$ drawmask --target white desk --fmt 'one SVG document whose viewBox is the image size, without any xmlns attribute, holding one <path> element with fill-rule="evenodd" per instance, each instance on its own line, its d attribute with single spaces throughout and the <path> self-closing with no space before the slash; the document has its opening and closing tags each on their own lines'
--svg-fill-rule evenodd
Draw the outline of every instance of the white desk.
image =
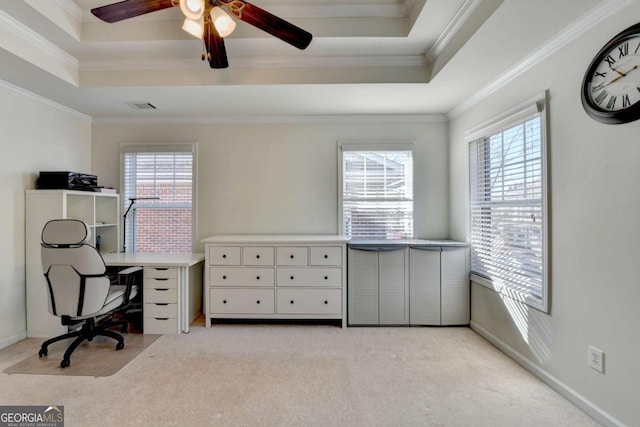
<svg viewBox="0 0 640 427">
<path fill-rule="evenodd" d="M 151 287 L 147 284 L 155 277 L 154 270 L 177 270 L 177 299 L 176 303 L 177 313 L 177 327 L 163 327 L 155 324 L 151 314 L 144 312 L 149 309 L 147 298 L 151 298 L 151 292 L 143 293 L 144 303 L 143 314 L 145 322 L 144 333 L 189 333 L 189 324 L 199 315 L 202 305 L 202 263 L 204 259 L 204 253 L 183 253 L 179 254 L 163 253 L 106 253 L 101 255 L 107 266 L 123 267 L 134 266 L 140 266 L 144 268 L 145 283 L 144 287 L 146 291 Z"/>
</svg>

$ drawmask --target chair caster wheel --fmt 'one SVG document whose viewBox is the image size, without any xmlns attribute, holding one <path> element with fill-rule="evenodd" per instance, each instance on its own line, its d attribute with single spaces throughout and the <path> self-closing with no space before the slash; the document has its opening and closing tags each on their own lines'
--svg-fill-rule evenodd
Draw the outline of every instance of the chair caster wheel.
<svg viewBox="0 0 640 427">
<path fill-rule="evenodd" d="M 62 368 L 65 368 L 70 366 L 70 360 L 68 359 L 63 359 L 60 364 L 61 369 Z"/>
<path fill-rule="evenodd" d="M 126 333 L 128 330 L 127 326 L 122 326 L 120 330 L 121 333 Z"/>
<path fill-rule="evenodd" d="M 124 348 L 124 342 L 118 342 L 116 345 L 115 349 L 118 350 L 120 350 Z"/>
<path fill-rule="evenodd" d="M 43 349 L 41 348 L 38 353 L 39 357 L 47 356 L 48 355 L 48 351 L 47 349 Z"/>
</svg>

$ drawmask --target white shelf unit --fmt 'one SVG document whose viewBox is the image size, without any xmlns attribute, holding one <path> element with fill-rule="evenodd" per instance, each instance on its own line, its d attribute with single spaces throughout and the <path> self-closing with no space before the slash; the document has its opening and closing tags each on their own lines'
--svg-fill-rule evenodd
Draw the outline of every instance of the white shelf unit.
<svg viewBox="0 0 640 427">
<path fill-rule="evenodd" d="M 342 326 L 346 327 L 346 238 L 342 236 L 285 236 L 269 235 L 257 236 L 221 235 L 202 240 L 206 244 L 205 279 L 204 290 L 206 326 L 210 327 L 213 318 L 273 319 L 334 319 L 342 321 Z"/>
<path fill-rule="evenodd" d="M 60 319 L 49 313 L 46 283 L 42 270 L 40 250 L 41 246 L 41 232 L 47 221 L 54 219 L 78 219 L 86 223 L 91 233 L 89 243 L 95 246 L 100 235 L 100 252 L 105 253 L 117 252 L 121 246 L 119 225 L 120 207 L 118 194 L 65 190 L 26 190 L 26 286 L 27 308 L 27 337 L 49 337 L 66 332 L 66 328 L 60 324 Z"/>
</svg>

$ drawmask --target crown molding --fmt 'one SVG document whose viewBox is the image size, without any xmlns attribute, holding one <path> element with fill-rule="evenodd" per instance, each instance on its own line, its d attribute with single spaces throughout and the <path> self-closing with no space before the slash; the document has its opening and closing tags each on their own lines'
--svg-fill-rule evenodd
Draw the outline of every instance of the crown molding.
<svg viewBox="0 0 640 427">
<path fill-rule="evenodd" d="M 77 59 L 9 15 L 0 9 L 0 30 L 6 32 L 4 37 L 6 45 L 0 42 L 0 46 L 26 61 L 43 68 L 47 61 L 51 61 L 65 71 L 51 72 L 48 67 L 45 70 L 70 83 L 76 85 L 78 84 L 78 77 L 79 63 Z"/>
<path fill-rule="evenodd" d="M 448 118 L 452 120 L 479 103 L 484 99 L 495 93 L 512 81 L 523 74 L 548 57 L 571 42 L 579 36 L 596 25 L 635 1 L 636 0 L 604 0 L 572 25 L 559 33 L 548 42 L 533 52 L 524 59 L 490 83 L 482 89 L 469 97 L 463 102 L 451 110 L 447 114 Z"/>
<path fill-rule="evenodd" d="M 425 67 L 427 63 L 425 56 L 421 54 L 417 55 L 381 56 L 349 56 L 285 57 L 231 57 L 234 69 L 245 68 L 339 68 L 362 67 Z M 98 58 L 82 60 L 79 67 L 80 71 L 146 70 L 169 69 L 202 69 L 202 62 L 196 57 L 190 58 L 142 58 L 112 59 Z"/>
<path fill-rule="evenodd" d="M 474 12 L 481 4 L 483 0 L 466 0 L 449 22 L 433 45 L 427 52 L 426 57 L 429 62 L 433 62 L 442 52 L 455 35 L 464 25 Z"/>
<path fill-rule="evenodd" d="M 424 115 L 307 115 L 285 116 L 237 116 L 177 117 L 173 116 L 155 117 L 141 117 L 121 116 L 93 118 L 93 124 L 301 124 L 352 123 L 445 123 L 449 120 L 445 114 L 426 114 Z"/>
<path fill-rule="evenodd" d="M 6 81 L 0 79 L 0 87 L 10 91 L 34 100 L 48 106 L 59 110 L 72 115 L 86 121 L 92 122 L 92 117 L 73 109 L 36 94 Z"/>
<path fill-rule="evenodd" d="M 328 4 L 306 4 L 302 5 L 291 2 L 279 4 L 265 4 L 260 6 L 271 13 L 286 19 L 291 18 L 402 18 L 406 18 L 409 14 L 414 4 L 414 0 L 405 0 L 401 2 L 376 3 L 374 2 L 367 4 L 340 3 Z M 159 14 L 151 13 L 139 16 L 134 19 L 138 20 L 146 20 L 151 21 L 167 19 L 168 14 L 178 12 L 167 12 Z M 99 19 L 91 14 L 90 10 L 80 11 L 82 21 L 95 21 Z M 73 1 L 71 0 L 59 0 L 62 1 Z"/>
</svg>

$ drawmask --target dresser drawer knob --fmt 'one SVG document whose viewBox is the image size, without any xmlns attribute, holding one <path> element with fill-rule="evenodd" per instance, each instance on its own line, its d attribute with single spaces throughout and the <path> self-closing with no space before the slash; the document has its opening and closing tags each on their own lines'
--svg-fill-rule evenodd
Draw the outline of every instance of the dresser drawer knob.
<svg viewBox="0 0 640 427">
<path fill-rule="evenodd" d="M 292 300 L 291 299 L 290 304 L 294 304 L 294 300 Z"/>
<path fill-rule="evenodd" d="M 260 280 L 260 276 L 256 276 L 256 280 Z"/>
<path fill-rule="evenodd" d="M 226 258 L 227 257 L 225 253 L 224 255 L 223 253 L 222 258 Z"/>
<path fill-rule="evenodd" d="M 223 300 L 223 304 L 226 304 L 227 302 L 227 300 Z"/>
<path fill-rule="evenodd" d="M 290 280 L 294 280 L 294 276 L 290 276 Z"/>
<path fill-rule="evenodd" d="M 259 304 L 260 304 L 260 300 L 257 300 L 256 303 Z"/>
<path fill-rule="evenodd" d="M 329 303 L 328 302 L 326 299 L 324 302 L 325 305 Z"/>
<path fill-rule="evenodd" d="M 293 254 L 289 256 L 291 257 L 289 258 L 294 259 L 294 255 Z"/>
<path fill-rule="evenodd" d="M 257 253 L 256 258 L 259 259 L 260 257 L 259 253 L 258 255 Z"/>
<path fill-rule="evenodd" d="M 228 278 L 226 277 L 228 276 L 224 275 L 222 276 L 223 280 L 226 280 Z"/>
<path fill-rule="evenodd" d="M 325 275 L 324 278 L 324 280 L 328 280 L 328 276 Z"/>
<path fill-rule="evenodd" d="M 324 259 L 328 259 L 328 255 L 326 253 L 324 256 Z"/>
</svg>

